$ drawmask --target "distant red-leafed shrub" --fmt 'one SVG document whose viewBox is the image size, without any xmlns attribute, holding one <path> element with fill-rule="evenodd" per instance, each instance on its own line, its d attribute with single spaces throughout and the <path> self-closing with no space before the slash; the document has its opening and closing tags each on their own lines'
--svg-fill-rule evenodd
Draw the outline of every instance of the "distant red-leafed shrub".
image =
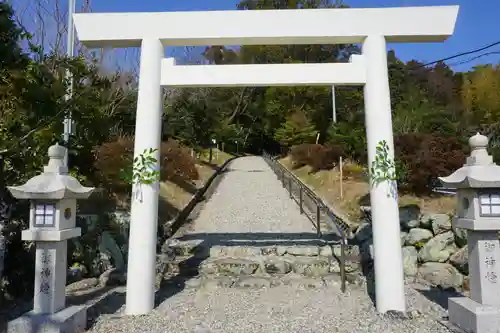
<svg viewBox="0 0 500 333">
<path fill-rule="evenodd" d="M 101 185 L 116 193 L 128 193 L 130 185 L 125 182 L 122 178 L 122 170 L 128 168 L 132 165 L 134 145 L 134 138 L 122 138 L 116 141 L 105 143 L 95 149 L 96 157 L 95 166 L 97 170 L 96 178 L 100 181 Z M 194 160 L 186 149 L 173 140 L 161 143 L 160 154 L 160 176 L 161 180 L 180 179 L 186 181 L 198 180 L 199 176 Z"/>
<path fill-rule="evenodd" d="M 320 170 L 327 170 L 333 168 L 338 161 L 343 152 L 341 147 L 336 145 L 326 146 L 319 144 L 303 144 L 292 147 L 290 154 L 295 168 L 298 168 L 307 165 L 311 166 L 311 172 L 316 172 Z"/>
<path fill-rule="evenodd" d="M 398 162 L 404 169 L 404 178 L 400 183 L 400 188 L 418 195 L 423 195 L 431 193 L 433 181 L 438 177 L 447 176 L 463 165 L 467 156 L 464 145 L 455 137 L 444 137 L 427 134 L 407 134 L 395 137 L 394 141 L 395 145 L 396 158 Z"/>
</svg>

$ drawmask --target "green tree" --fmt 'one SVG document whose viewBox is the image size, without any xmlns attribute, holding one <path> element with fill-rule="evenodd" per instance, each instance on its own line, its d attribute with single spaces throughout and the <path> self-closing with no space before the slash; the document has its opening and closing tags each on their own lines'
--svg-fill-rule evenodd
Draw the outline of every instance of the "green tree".
<svg viewBox="0 0 500 333">
<path fill-rule="evenodd" d="M 314 143 L 315 140 L 318 133 L 313 125 L 309 121 L 305 115 L 302 111 L 298 110 L 293 113 L 285 122 L 280 128 L 276 130 L 274 137 L 283 147 L 289 148 L 292 146 L 305 143 Z"/>
</svg>

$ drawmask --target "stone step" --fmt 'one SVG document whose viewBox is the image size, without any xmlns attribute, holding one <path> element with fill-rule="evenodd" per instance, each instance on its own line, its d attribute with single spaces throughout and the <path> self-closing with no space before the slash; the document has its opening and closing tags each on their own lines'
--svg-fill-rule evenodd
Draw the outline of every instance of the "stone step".
<svg viewBox="0 0 500 333">
<path fill-rule="evenodd" d="M 176 257 L 172 262 L 165 263 L 165 276 L 179 275 L 188 276 L 194 276 L 198 274 L 209 275 L 250 275 L 266 273 L 267 274 L 286 274 L 292 272 L 308 276 L 319 276 L 330 273 L 340 273 L 340 267 L 338 261 L 332 257 L 324 257 L 320 256 L 314 257 L 298 256 L 296 257 L 288 255 L 282 256 L 267 256 L 241 257 L 217 257 L 204 259 L 193 256 Z"/>
<path fill-rule="evenodd" d="M 310 288 L 314 289 L 341 285 L 340 275 L 336 274 L 329 274 L 319 277 L 311 277 L 289 272 L 288 274 L 281 274 L 273 275 L 265 274 L 241 276 L 207 276 L 201 275 L 185 281 L 185 286 L 189 288 L 209 289 L 214 288 L 270 288 L 284 285 L 293 286 L 299 288 Z M 348 280 L 348 284 L 361 284 L 362 282 L 357 276 L 351 275 Z"/>
<path fill-rule="evenodd" d="M 296 256 L 332 256 L 333 252 L 338 253 L 337 248 L 341 245 L 334 243 L 327 245 L 273 245 L 269 246 L 249 245 L 214 245 L 206 244 L 201 241 L 182 241 L 180 242 L 172 242 L 169 246 L 177 256 L 195 256 L 204 258 L 209 257 L 232 257 L 272 255 L 283 255 L 288 254 Z"/>
<path fill-rule="evenodd" d="M 228 257 L 210 258 L 202 262 L 199 269 L 200 275 L 212 275 L 243 276 L 265 274 L 273 275 L 276 274 L 287 274 L 292 272 L 300 275 L 317 277 L 331 274 L 330 269 L 336 266 L 332 261 L 337 261 L 331 257 L 316 256 L 316 257 L 285 255 L 287 256 L 270 256 L 250 257 Z"/>
<path fill-rule="evenodd" d="M 186 250 L 186 247 L 181 247 L 176 251 L 177 255 L 172 257 L 159 255 L 159 262 L 163 261 L 165 275 L 169 276 L 176 275 L 193 276 L 199 273 L 208 274 L 237 275 L 251 275 L 259 273 L 276 274 L 283 274 L 291 272 L 312 276 L 324 274 L 329 272 L 334 273 L 340 273 L 340 265 L 338 261 L 332 254 L 333 251 L 338 259 L 339 250 L 334 244 L 333 249 L 329 246 L 318 247 L 306 246 L 287 246 L 264 247 L 226 246 L 214 246 L 202 253 L 198 250 Z M 351 272 L 360 268 L 358 262 L 347 261 L 346 272 Z"/>
</svg>

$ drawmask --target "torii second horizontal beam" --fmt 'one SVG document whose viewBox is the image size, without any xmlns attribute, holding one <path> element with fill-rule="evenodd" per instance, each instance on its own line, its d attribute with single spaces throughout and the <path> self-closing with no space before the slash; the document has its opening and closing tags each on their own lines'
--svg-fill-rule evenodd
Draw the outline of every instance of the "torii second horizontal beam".
<svg viewBox="0 0 500 333">
<path fill-rule="evenodd" d="M 294 64 L 235 65 L 200 65 L 176 66 L 171 58 L 163 60 L 161 68 L 161 85 L 171 87 L 232 87 L 255 86 L 316 86 L 347 85 L 363 85 L 366 80 L 365 68 L 361 56 L 356 56 L 356 61 L 349 63 Z"/>
</svg>

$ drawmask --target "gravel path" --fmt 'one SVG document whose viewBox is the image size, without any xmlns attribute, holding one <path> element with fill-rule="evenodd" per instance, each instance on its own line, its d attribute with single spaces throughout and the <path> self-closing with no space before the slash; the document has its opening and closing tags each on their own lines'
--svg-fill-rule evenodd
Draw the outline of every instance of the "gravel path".
<svg viewBox="0 0 500 333">
<path fill-rule="evenodd" d="M 338 286 L 332 286 L 327 289 L 307 290 L 283 286 L 274 288 L 257 290 L 227 289 L 199 290 L 187 289 L 170 297 L 149 315 L 137 317 L 121 316 L 122 308 L 117 314 L 101 316 L 90 332 L 123 332 L 138 333 L 142 332 L 161 333 L 173 332 L 178 333 L 328 333 L 336 332 L 357 333 L 442 333 L 450 331 L 437 321 L 446 314 L 442 308 L 431 302 L 413 288 L 406 288 L 409 309 L 419 309 L 419 314 L 413 319 L 396 319 L 378 314 L 363 289 L 354 289 L 342 295 Z"/>
<path fill-rule="evenodd" d="M 217 188 L 203 209 L 194 223 L 193 232 L 200 233 L 282 233 L 315 232 L 312 224 L 305 216 L 301 215 L 298 205 L 290 199 L 287 191 L 283 188 L 273 172 L 263 158 L 251 156 L 239 158 L 231 162 Z"/>
<path fill-rule="evenodd" d="M 120 332 L 138 333 L 142 332 L 161 333 L 171 332 L 180 333 L 262 333 L 271 332 L 288 333 L 356 332 L 385 333 L 430 332 L 435 333 L 450 332 L 436 321 L 447 313 L 443 308 L 430 301 L 415 289 L 415 285 L 406 286 L 408 309 L 419 313 L 411 319 L 388 318 L 377 313 L 364 287 L 352 285 L 344 295 L 335 281 L 329 288 L 311 289 L 301 289 L 290 286 L 283 286 L 267 289 L 242 289 L 232 288 L 194 289 L 188 288 L 177 290 L 172 286 L 166 292 L 172 293 L 150 315 L 134 317 L 122 316 L 123 308 L 103 311 L 90 331 L 99 333 Z M 240 234 L 246 234 L 244 238 L 247 242 L 250 235 L 261 235 L 250 239 L 256 243 L 267 234 L 274 234 L 277 241 L 284 237 L 289 239 L 301 234 L 315 235 L 315 231 L 310 221 L 300 213 L 297 204 L 289 199 L 288 195 L 264 160 L 259 157 L 243 157 L 232 162 L 217 188 L 194 222 L 188 235 L 196 234 L 205 237 L 219 237 L 223 234 L 230 234 L 233 240 Z M 123 296 L 114 296 L 123 301 Z"/>
</svg>

